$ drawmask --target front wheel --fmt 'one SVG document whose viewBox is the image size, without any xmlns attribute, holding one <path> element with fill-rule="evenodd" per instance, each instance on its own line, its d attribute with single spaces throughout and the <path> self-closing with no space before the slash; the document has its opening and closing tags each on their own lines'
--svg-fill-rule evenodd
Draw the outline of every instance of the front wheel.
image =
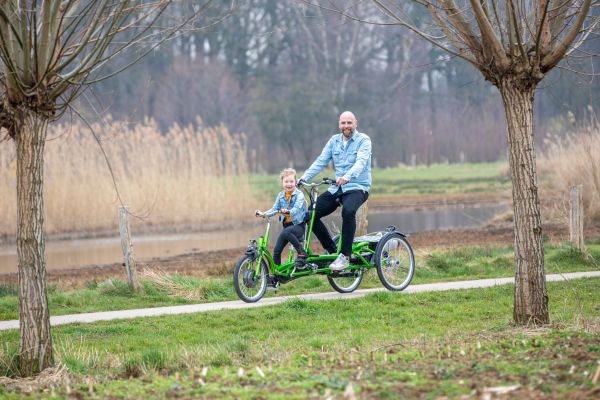
<svg viewBox="0 0 600 400">
<path fill-rule="evenodd" d="M 236 292 L 242 301 L 249 303 L 256 302 L 262 298 L 266 290 L 267 282 L 267 266 L 264 260 L 255 259 L 248 255 L 244 255 L 238 260 L 234 269 L 233 282 Z M 256 264 L 260 262 L 259 272 L 256 274 Z"/>
<path fill-rule="evenodd" d="M 415 261 L 413 251 L 407 240 L 399 233 L 393 232 L 384 236 L 377 245 L 374 256 L 374 265 L 376 266 L 378 276 L 381 282 L 387 289 L 395 291 L 400 291 L 406 288 L 410 283 L 413 277 L 415 268 Z"/>
<path fill-rule="evenodd" d="M 352 292 L 357 289 L 361 282 L 364 274 L 364 270 L 365 269 L 361 268 L 356 270 L 345 271 L 341 274 L 328 275 L 327 278 L 329 282 L 333 289 L 340 293 L 348 293 Z"/>
</svg>

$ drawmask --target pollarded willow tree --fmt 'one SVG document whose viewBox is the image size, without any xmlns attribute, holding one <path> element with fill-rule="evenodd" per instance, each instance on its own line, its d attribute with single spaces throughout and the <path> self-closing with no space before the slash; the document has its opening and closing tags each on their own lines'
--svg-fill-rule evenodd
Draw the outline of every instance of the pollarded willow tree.
<svg viewBox="0 0 600 400">
<path fill-rule="evenodd" d="M 508 148 L 513 200 L 516 272 L 513 317 L 517 324 L 543 324 L 549 322 L 548 298 L 545 279 L 542 232 L 535 162 L 533 116 L 534 92 L 546 74 L 581 45 L 596 28 L 599 22 L 596 0 L 412 0 L 367 0 L 376 5 L 387 18 L 385 22 L 404 26 L 454 56 L 462 58 L 479 70 L 487 80 L 499 89 L 503 102 L 508 130 Z M 414 21 L 410 16 L 415 7 L 426 7 L 430 21 Z M 348 15 L 352 10 L 343 10 Z"/>
<path fill-rule="evenodd" d="M 184 1 L 175 8 L 175 0 L 136 1 L 120 0 L 64 0 L 60 1 L 26 0 L 8 0 L 0 2 L 0 126 L 16 144 L 17 166 L 16 188 L 17 206 L 17 225 L 18 287 L 20 330 L 20 371 L 22 376 L 29 376 L 53 365 L 52 341 L 46 288 L 43 187 L 44 148 L 48 124 L 60 117 L 85 87 L 109 76 L 101 76 L 101 67 L 114 59 L 124 57 L 123 69 L 133 64 L 142 56 L 164 41 L 178 34 L 184 26 L 188 28 L 195 18 L 209 7 L 211 0 L 191 4 Z M 167 8 L 173 11 L 166 15 Z"/>
</svg>

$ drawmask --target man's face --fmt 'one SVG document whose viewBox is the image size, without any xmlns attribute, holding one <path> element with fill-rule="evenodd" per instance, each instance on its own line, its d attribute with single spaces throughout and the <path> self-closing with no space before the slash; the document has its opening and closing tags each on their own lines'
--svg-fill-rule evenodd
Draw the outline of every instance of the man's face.
<svg viewBox="0 0 600 400">
<path fill-rule="evenodd" d="M 339 122 L 339 128 L 340 130 L 346 138 L 350 138 L 352 135 L 357 126 L 357 124 L 356 120 L 353 116 L 344 114 L 343 113 L 340 117 Z"/>
</svg>

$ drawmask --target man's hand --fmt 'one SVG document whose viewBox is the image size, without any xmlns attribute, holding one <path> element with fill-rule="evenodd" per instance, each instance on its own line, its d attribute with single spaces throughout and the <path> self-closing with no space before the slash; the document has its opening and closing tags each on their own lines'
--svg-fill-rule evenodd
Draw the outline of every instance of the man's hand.
<svg viewBox="0 0 600 400">
<path fill-rule="evenodd" d="M 344 177 L 341 177 L 336 179 L 336 184 L 337 186 L 341 186 L 347 183 L 348 181 L 349 180 Z"/>
<path fill-rule="evenodd" d="M 264 216 L 264 213 L 259 210 L 255 210 L 255 215 L 256 217 L 260 217 Z"/>
<path fill-rule="evenodd" d="M 307 182 L 305 180 L 301 178 L 296 184 L 296 187 L 299 188 Z"/>
</svg>

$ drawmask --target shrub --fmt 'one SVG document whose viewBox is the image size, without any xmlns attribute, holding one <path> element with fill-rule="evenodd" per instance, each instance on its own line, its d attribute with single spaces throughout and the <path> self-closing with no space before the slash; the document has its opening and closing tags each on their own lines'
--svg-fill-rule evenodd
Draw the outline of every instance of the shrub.
<svg viewBox="0 0 600 400">
<path fill-rule="evenodd" d="M 546 151 L 539 159 L 540 173 L 547 173 L 550 177 L 552 187 L 564 193 L 563 200 L 557 202 L 557 212 L 564 217 L 568 217 L 568 200 L 570 188 L 577 185 L 583 185 L 584 218 L 588 224 L 594 220 L 600 220 L 600 127 L 597 123 L 578 132 L 570 133 L 563 137 L 553 136 L 546 139 Z"/>
</svg>

